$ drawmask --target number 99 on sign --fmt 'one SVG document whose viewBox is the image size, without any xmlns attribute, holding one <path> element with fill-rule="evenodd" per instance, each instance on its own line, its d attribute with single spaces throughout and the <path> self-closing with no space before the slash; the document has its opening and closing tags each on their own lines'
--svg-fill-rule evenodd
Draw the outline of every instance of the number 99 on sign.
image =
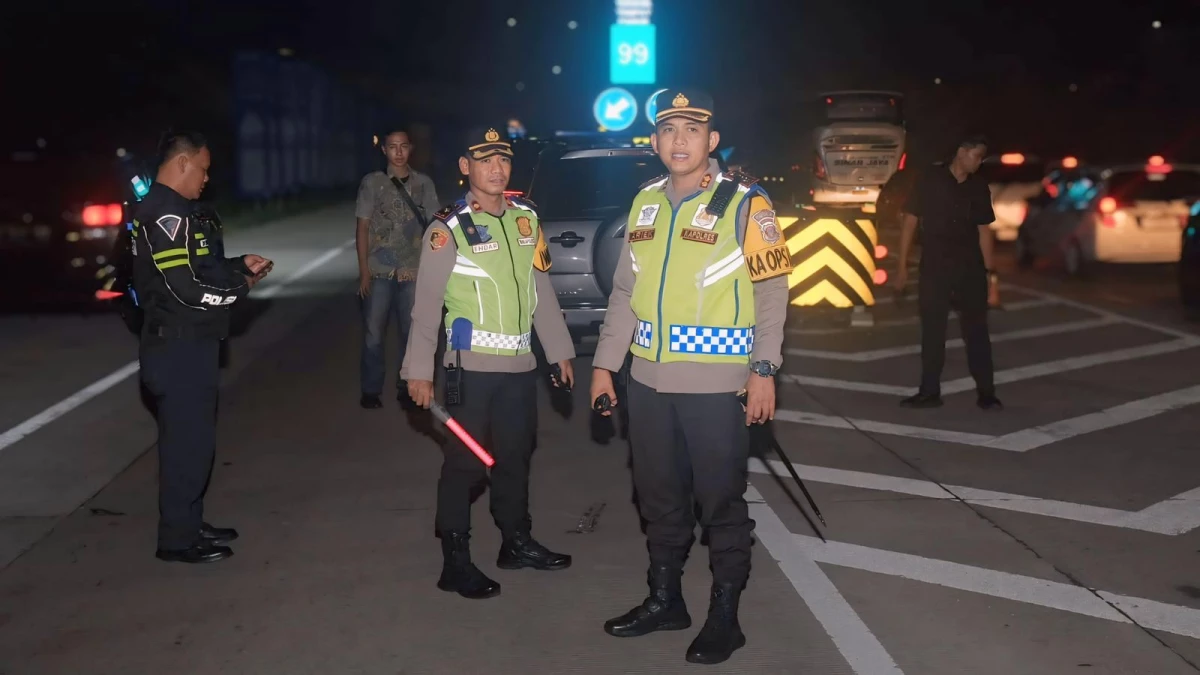
<svg viewBox="0 0 1200 675">
<path fill-rule="evenodd" d="M 639 66 L 643 66 L 648 62 L 650 55 L 649 47 L 644 43 L 632 44 L 625 42 L 618 45 L 618 62 L 622 65 L 626 65 L 633 63 Z"/>
<path fill-rule="evenodd" d="M 654 84 L 656 75 L 655 50 L 655 26 L 651 24 L 613 24 L 610 30 L 610 79 L 613 84 Z"/>
</svg>

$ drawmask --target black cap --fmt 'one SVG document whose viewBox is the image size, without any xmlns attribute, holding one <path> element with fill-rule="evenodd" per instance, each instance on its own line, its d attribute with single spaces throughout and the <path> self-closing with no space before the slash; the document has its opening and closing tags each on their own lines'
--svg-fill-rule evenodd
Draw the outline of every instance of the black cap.
<svg viewBox="0 0 1200 675">
<path fill-rule="evenodd" d="M 656 124 L 670 118 L 681 117 L 691 120 L 704 123 L 709 122 L 713 116 L 713 101 L 711 96 L 705 92 L 690 88 L 667 89 L 658 94 L 655 120 Z"/>
<path fill-rule="evenodd" d="M 495 127 L 481 127 L 468 133 L 464 146 L 464 156 L 473 159 L 480 160 L 498 154 L 513 157 L 512 148 L 508 138 Z"/>
</svg>

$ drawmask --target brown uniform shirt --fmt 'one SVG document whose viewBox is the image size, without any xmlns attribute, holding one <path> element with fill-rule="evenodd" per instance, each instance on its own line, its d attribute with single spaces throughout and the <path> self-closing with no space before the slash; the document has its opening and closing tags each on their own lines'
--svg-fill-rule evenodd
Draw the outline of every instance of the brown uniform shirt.
<svg viewBox="0 0 1200 675">
<path fill-rule="evenodd" d="M 629 374 L 640 383 L 663 393 L 723 393 L 742 391 L 750 374 L 747 365 L 686 362 L 660 363 L 634 356 Z M 633 341 L 638 321 L 629 303 L 635 279 L 629 250 L 628 229 L 615 274 L 607 310 L 593 361 L 593 366 L 616 372 L 620 369 Z M 776 365 L 782 365 L 782 348 L 789 290 L 786 275 L 770 278 L 753 284 L 756 323 L 751 361 L 767 360 Z M 683 199 L 690 196 L 677 192 L 669 178 L 662 188 L 674 208 L 678 208 Z M 750 198 L 743 201 L 737 216 L 738 234 L 741 239 L 747 225 Z M 715 160 L 710 160 L 710 173 L 716 177 L 720 170 Z"/>
<path fill-rule="evenodd" d="M 404 380 L 433 380 L 435 355 L 442 326 L 445 292 L 457 258 L 456 240 L 452 235 L 445 244 L 436 250 L 430 245 L 430 238 L 435 228 L 431 227 L 423 236 L 416 286 L 411 329 L 400 376 Z M 548 361 L 554 364 L 575 357 L 574 345 L 547 272 L 534 269 L 536 301 L 532 324 Z M 535 370 L 537 363 L 534 353 L 514 356 L 489 354 L 470 351 L 460 351 L 461 365 L 467 371 L 517 373 Z M 456 352 L 446 349 L 444 365 L 453 363 Z M 468 203 L 476 200 L 469 191 L 465 198 Z"/>
</svg>

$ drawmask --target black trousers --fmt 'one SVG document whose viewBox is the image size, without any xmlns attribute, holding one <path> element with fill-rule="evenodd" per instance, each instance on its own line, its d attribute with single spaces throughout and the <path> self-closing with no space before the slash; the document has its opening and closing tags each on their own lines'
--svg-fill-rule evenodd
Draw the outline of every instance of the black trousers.
<svg viewBox="0 0 1200 675">
<path fill-rule="evenodd" d="M 919 308 L 921 324 L 922 366 L 920 392 L 927 394 L 940 394 L 940 379 L 944 365 L 948 315 L 952 305 L 959 314 L 961 331 L 966 348 L 969 370 L 980 393 L 994 392 L 992 352 L 988 328 L 987 275 L 982 266 L 966 265 L 943 268 L 921 265 L 919 285 Z"/>
<path fill-rule="evenodd" d="M 157 406 L 159 473 L 159 505 L 158 548 L 168 550 L 189 548 L 198 538 L 203 519 L 203 498 L 208 486 L 215 455 L 220 340 L 215 338 L 186 337 L 170 338 L 143 335 L 140 348 L 141 379 L 155 399 Z"/>
<path fill-rule="evenodd" d="M 530 461 L 534 446 L 537 423 L 537 371 L 522 373 L 496 373 L 467 371 L 462 373 L 462 405 L 447 408 L 449 412 L 496 460 L 491 472 L 490 507 L 495 523 L 506 537 L 529 530 L 531 523 L 528 507 L 528 492 Z M 487 467 L 456 437 L 447 430 L 443 449 L 444 459 L 438 484 L 436 525 L 439 532 L 467 532 L 470 527 L 470 509 L 474 491 L 487 477 Z"/>
<path fill-rule="evenodd" d="M 700 523 L 708 532 L 710 564 L 715 582 L 721 583 L 744 583 L 750 572 L 753 523 L 743 494 L 746 490 L 749 435 L 744 412 L 734 394 L 686 394 L 660 393 L 630 378 L 626 398 L 629 417 L 633 477 L 641 514 L 646 523 L 647 546 L 651 563 L 682 567 L 693 539 L 696 522 L 694 505 L 699 504 Z"/>
</svg>

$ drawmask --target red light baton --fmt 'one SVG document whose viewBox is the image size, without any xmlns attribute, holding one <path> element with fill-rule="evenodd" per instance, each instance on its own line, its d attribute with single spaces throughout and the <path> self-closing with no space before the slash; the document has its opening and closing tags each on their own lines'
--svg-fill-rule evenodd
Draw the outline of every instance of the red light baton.
<svg viewBox="0 0 1200 675">
<path fill-rule="evenodd" d="M 494 458 L 472 437 L 461 426 L 457 421 L 453 419 L 445 408 L 436 401 L 431 401 L 430 409 L 436 419 L 443 424 L 460 440 L 489 468 L 493 466 L 495 462 Z"/>
</svg>

